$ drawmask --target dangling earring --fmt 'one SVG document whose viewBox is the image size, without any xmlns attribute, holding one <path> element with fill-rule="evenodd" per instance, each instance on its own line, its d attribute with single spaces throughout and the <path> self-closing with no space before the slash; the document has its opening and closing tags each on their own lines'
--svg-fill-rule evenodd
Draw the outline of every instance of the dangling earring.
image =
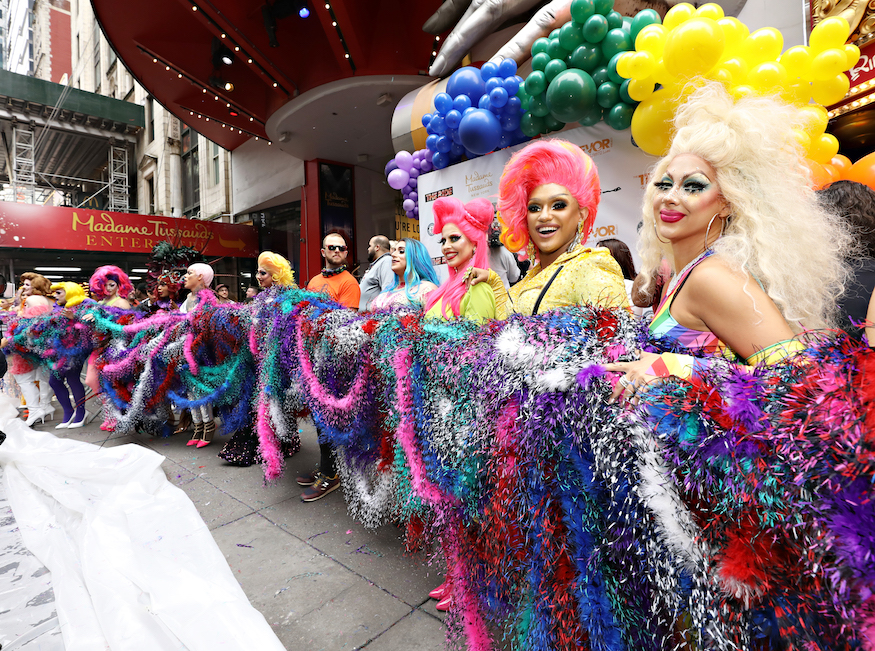
<svg viewBox="0 0 875 651">
<path fill-rule="evenodd" d="M 581 219 L 578 223 L 578 226 L 575 238 L 574 239 L 568 248 L 566 252 L 571 252 L 575 250 L 578 246 L 582 245 L 583 241 L 584 229 L 585 220 Z"/>
<path fill-rule="evenodd" d="M 670 244 L 670 240 L 663 240 L 660 238 L 656 224 L 655 220 L 654 222 L 652 222 L 653 227 L 656 238 L 661 242 L 666 244 Z"/>
<path fill-rule="evenodd" d="M 708 241 L 710 230 L 714 220 L 719 216 L 719 211 L 711 219 L 706 230 L 705 238 L 704 243 L 704 250 L 707 250 L 709 248 Z M 723 236 L 724 232 L 725 232 L 726 218 L 721 217 L 721 230 L 719 235 L 717 239 Z"/>
<path fill-rule="evenodd" d="M 534 264 L 536 261 L 536 250 L 534 245 L 530 240 L 527 245 L 526 250 L 527 258 Z"/>
</svg>

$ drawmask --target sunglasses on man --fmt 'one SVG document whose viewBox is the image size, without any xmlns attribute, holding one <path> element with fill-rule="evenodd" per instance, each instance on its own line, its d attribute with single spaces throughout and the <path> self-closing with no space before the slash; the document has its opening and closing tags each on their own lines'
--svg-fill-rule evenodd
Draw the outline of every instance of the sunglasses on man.
<svg viewBox="0 0 875 651">
<path fill-rule="evenodd" d="M 347 250 L 347 246 L 345 245 L 328 245 L 327 244 L 326 249 L 333 252 L 333 251 L 337 251 L 346 252 Z"/>
</svg>

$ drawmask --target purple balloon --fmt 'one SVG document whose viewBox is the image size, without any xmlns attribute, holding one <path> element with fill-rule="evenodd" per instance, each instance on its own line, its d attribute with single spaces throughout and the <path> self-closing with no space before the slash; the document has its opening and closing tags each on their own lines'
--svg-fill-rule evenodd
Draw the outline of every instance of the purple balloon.
<svg viewBox="0 0 875 651">
<path fill-rule="evenodd" d="M 391 159 L 386 165 L 384 169 L 384 173 L 387 177 L 392 170 L 398 169 L 398 167 L 394 159 Z"/>
<path fill-rule="evenodd" d="M 412 169 L 409 173 L 409 175 L 411 179 L 415 179 L 421 174 L 420 170 L 417 166 Z M 418 163 L 422 161 L 417 161 Z"/>
<path fill-rule="evenodd" d="M 422 174 L 423 173 L 427 173 L 431 171 L 433 167 L 431 162 L 427 161 L 423 161 L 421 167 Z"/>
<path fill-rule="evenodd" d="M 408 183 L 412 190 L 414 190 L 417 188 L 418 182 L 416 178 L 411 177 Z"/>
<path fill-rule="evenodd" d="M 414 214 L 412 210 L 408 210 L 410 211 L 406 211 L 406 215 L 408 219 L 412 219 Z"/>
<path fill-rule="evenodd" d="M 390 172 L 387 177 L 388 183 L 393 189 L 398 190 L 402 189 L 409 182 L 409 173 L 403 169 L 398 168 Z"/>
<path fill-rule="evenodd" d="M 413 211 L 415 216 L 417 216 L 418 218 L 419 212 L 419 208 L 420 207 L 416 206 Z"/>
<path fill-rule="evenodd" d="M 418 200 L 418 196 L 417 192 L 413 191 L 415 192 L 410 192 L 407 196 L 407 198 L 411 200 L 416 201 Z"/>
<path fill-rule="evenodd" d="M 398 166 L 398 168 L 407 171 L 412 168 L 412 156 L 408 151 L 402 150 L 396 154 L 395 161 Z"/>
<path fill-rule="evenodd" d="M 433 150 L 429 149 L 425 151 L 425 158 L 428 162 L 432 162 L 433 156 L 435 152 Z"/>
<path fill-rule="evenodd" d="M 414 201 L 410 199 L 405 199 L 402 205 L 404 209 L 404 210 L 409 212 L 413 210 L 415 206 L 415 202 Z"/>
<path fill-rule="evenodd" d="M 407 196 L 412 190 L 411 186 L 408 184 L 404 186 L 401 190 L 403 196 Z"/>
</svg>

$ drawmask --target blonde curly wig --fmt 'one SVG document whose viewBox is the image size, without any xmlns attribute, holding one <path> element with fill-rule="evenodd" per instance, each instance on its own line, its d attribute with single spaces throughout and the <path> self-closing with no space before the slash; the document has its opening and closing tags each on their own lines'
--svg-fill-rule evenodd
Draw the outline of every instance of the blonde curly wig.
<svg viewBox="0 0 875 651">
<path fill-rule="evenodd" d="M 265 251 L 258 256 L 257 265 L 262 268 L 270 274 L 274 283 L 281 286 L 295 286 L 294 275 L 288 260 L 275 252 Z"/>
<path fill-rule="evenodd" d="M 734 101 L 720 83 L 709 83 L 696 90 L 677 112 L 674 122 L 675 132 L 669 153 L 654 166 L 643 200 L 643 225 L 638 244 L 644 273 L 652 278 L 663 257 L 672 260 L 671 246 L 657 239 L 653 202 L 657 183 L 674 157 L 683 153 L 694 154 L 709 162 L 716 171 L 716 181 L 732 209 L 724 234 L 713 244 L 714 251 L 734 269 L 747 273 L 760 282 L 794 331 L 832 327 L 837 297 L 842 293 L 850 271 L 844 262 L 853 245 L 849 232 L 842 220 L 819 204 L 802 154 L 792 130 L 806 127 L 804 114 L 795 108 L 771 97 L 751 97 Z"/>
</svg>

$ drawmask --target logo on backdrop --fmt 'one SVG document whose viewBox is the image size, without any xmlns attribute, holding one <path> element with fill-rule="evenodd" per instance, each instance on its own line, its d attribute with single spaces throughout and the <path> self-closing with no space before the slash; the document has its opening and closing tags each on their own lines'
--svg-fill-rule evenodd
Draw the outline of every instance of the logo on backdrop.
<svg viewBox="0 0 875 651">
<path fill-rule="evenodd" d="M 466 173 L 465 180 L 468 193 L 472 198 L 484 193 L 491 194 L 489 191 L 494 185 L 492 180 L 493 172 L 486 172 L 484 175 L 476 171 L 469 175 Z"/>
<path fill-rule="evenodd" d="M 439 198 L 444 197 L 453 196 L 453 187 L 449 187 L 439 190 L 425 194 L 425 202 L 432 202 Z"/>
<path fill-rule="evenodd" d="M 612 147 L 612 139 L 606 137 L 605 139 L 581 145 L 580 148 L 591 157 L 609 152 Z"/>
</svg>

